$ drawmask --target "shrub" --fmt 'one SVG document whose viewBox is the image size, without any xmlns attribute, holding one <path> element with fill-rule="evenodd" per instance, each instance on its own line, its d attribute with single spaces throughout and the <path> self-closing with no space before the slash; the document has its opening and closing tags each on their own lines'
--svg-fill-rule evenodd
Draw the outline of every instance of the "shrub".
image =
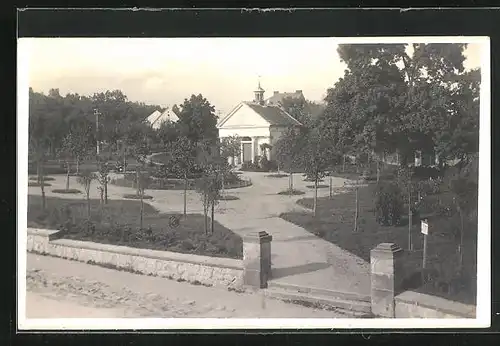
<svg viewBox="0 0 500 346">
<path fill-rule="evenodd" d="M 81 193 L 81 191 L 77 189 L 53 189 L 52 191 L 53 193 L 70 194 L 76 194 Z"/>
<path fill-rule="evenodd" d="M 277 164 L 275 161 L 269 160 L 268 160 L 266 155 L 264 155 L 260 157 L 259 163 L 259 167 L 261 170 L 262 171 L 267 172 L 277 170 Z"/>
<path fill-rule="evenodd" d="M 243 162 L 241 168 L 242 171 L 257 171 L 259 170 L 259 166 L 256 164 L 252 162 Z"/>
<path fill-rule="evenodd" d="M 436 179 L 440 177 L 442 177 L 442 173 L 439 169 L 435 167 L 423 166 L 415 166 L 417 167 L 413 167 L 412 174 L 413 178 L 420 179 L 430 179 L 428 178 Z"/>
<path fill-rule="evenodd" d="M 219 197 L 219 200 L 229 201 L 234 200 L 239 200 L 239 197 L 232 195 L 221 195 L 223 196 Z"/>
<path fill-rule="evenodd" d="M 278 192 L 278 195 L 302 195 L 306 193 L 304 192 L 299 190 L 291 189 L 293 190 L 288 189 L 280 192 Z"/>
<path fill-rule="evenodd" d="M 29 188 L 30 187 L 40 187 L 41 184 L 35 181 L 36 182 L 30 181 L 28 183 Z M 50 186 L 52 185 L 48 183 L 44 183 L 43 186 Z"/>
<path fill-rule="evenodd" d="M 140 199 L 141 197 L 140 195 L 136 194 L 126 194 L 122 196 L 127 199 Z M 152 199 L 153 197 L 149 195 L 143 195 L 142 199 Z"/>
<path fill-rule="evenodd" d="M 375 207 L 377 222 L 382 225 L 399 225 L 403 208 L 403 200 L 400 188 L 395 183 L 379 183 L 375 190 Z"/>
<path fill-rule="evenodd" d="M 272 178 L 278 178 L 289 177 L 289 174 L 281 173 L 277 174 L 279 173 L 273 173 L 275 174 L 270 174 L 265 177 Z"/>
<path fill-rule="evenodd" d="M 55 178 L 48 176 L 44 176 L 44 181 L 54 181 L 55 179 Z M 38 177 L 36 176 L 32 176 L 28 178 L 30 179 L 28 180 L 34 181 L 38 181 Z"/>
</svg>

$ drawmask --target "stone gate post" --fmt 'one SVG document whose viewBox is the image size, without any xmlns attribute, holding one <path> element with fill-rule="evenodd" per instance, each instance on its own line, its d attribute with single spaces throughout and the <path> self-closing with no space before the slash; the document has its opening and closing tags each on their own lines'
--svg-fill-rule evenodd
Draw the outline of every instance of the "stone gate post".
<svg viewBox="0 0 500 346">
<path fill-rule="evenodd" d="M 382 317 L 391 318 L 395 318 L 395 303 L 394 298 L 400 288 L 404 274 L 402 268 L 402 259 L 403 250 L 395 244 L 391 243 L 381 243 L 376 248 L 372 249 L 370 254 L 371 270 L 371 308 L 374 315 Z"/>
<path fill-rule="evenodd" d="M 244 273 L 243 281 L 244 285 L 259 288 L 267 288 L 267 283 L 271 275 L 271 246 L 272 236 L 264 231 L 259 231 L 261 232 L 250 233 L 243 238 L 243 251 Z"/>
</svg>

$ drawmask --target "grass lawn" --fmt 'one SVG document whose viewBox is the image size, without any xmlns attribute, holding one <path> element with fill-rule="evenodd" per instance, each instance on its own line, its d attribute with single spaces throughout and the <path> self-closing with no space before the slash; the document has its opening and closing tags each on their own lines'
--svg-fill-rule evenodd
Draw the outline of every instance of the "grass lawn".
<svg viewBox="0 0 500 346">
<path fill-rule="evenodd" d="M 280 216 L 284 219 L 300 226 L 322 238 L 370 262 L 370 249 L 375 248 L 378 244 L 386 242 L 395 243 L 405 250 L 408 248 L 408 217 L 404 215 L 400 226 L 382 226 L 377 223 L 374 211 L 373 192 L 375 183 L 359 189 L 360 213 L 358 222 L 359 226 L 357 233 L 353 231 L 355 210 L 355 194 L 353 190 L 343 194 L 318 199 L 317 216 L 315 217 L 310 213 L 292 212 L 284 213 Z M 452 233 L 452 227 L 458 226 L 457 217 L 435 216 L 429 216 L 428 257 L 427 268 L 434 273 L 435 279 L 432 283 L 421 287 L 420 274 L 416 275 L 406 283 L 407 287 L 432 294 L 467 303 L 475 303 L 476 267 L 476 233 L 470 229 L 478 225 L 468 224 L 471 235 L 464 240 L 464 270 L 469 282 L 456 283 L 456 272 L 458 261 L 457 247 L 459 240 Z M 420 232 L 420 223 L 415 223 L 412 228 L 412 239 L 414 246 L 414 252 L 405 251 L 405 273 L 417 273 L 421 271 L 422 259 L 423 236 Z M 305 198 L 298 201 L 302 206 L 312 209 L 313 198 Z"/>
<path fill-rule="evenodd" d="M 143 230 L 139 230 L 140 206 L 140 201 L 132 200 L 109 200 L 101 215 L 99 199 L 91 200 L 91 207 L 92 221 L 95 227 L 94 232 L 84 225 L 87 215 L 87 205 L 85 200 L 66 199 L 53 197 L 47 197 L 47 207 L 45 213 L 41 209 L 42 201 L 41 196 L 28 195 L 28 227 L 59 229 L 66 224 L 68 230 L 63 237 L 70 239 L 150 249 L 238 259 L 242 258 L 242 238 L 215 221 L 213 234 L 204 235 L 204 216 L 199 214 L 189 214 L 185 220 L 178 214 L 160 213 L 149 204 L 144 203 L 144 211 Z M 179 218 L 180 224 L 176 227 L 169 226 L 172 215 Z M 151 227 L 151 234 L 147 231 Z"/>
</svg>

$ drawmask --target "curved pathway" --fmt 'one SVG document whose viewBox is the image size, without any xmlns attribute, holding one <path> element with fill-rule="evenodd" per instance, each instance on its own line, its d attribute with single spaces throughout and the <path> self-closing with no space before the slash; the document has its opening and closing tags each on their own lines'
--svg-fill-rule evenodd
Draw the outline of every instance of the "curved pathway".
<svg viewBox="0 0 500 346">
<path fill-rule="evenodd" d="M 312 234 L 303 228 L 279 218 L 280 213 L 292 210 L 306 211 L 295 202 L 299 199 L 313 196 L 313 189 L 307 187 L 313 183 L 304 181 L 301 174 L 294 174 L 294 188 L 306 192 L 305 195 L 293 196 L 277 195 L 288 187 L 288 177 L 278 178 L 266 177 L 270 173 L 252 172 L 244 172 L 242 177 L 252 179 L 253 185 L 248 187 L 226 190 L 224 194 L 238 196 L 239 200 L 220 201 L 216 211 L 216 220 L 226 227 L 243 236 L 250 232 L 266 231 L 273 236 L 272 253 L 273 280 L 279 282 L 368 295 L 370 290 L 369 263 L 347 251 Z M 146 193 L 154 198 L 147 202 L 162 212 L 181 212 L 183 208 L 183 191 L 165 190 L 147 190 Z M 55 181 L 50 181 L 52 186 L 46 188 L 46 196 L 81 199 L 83 195 L 67 195 L 55 194 L 50 191 L 55 188 L 65 188 L 65 176 L 54 175 Z M 202 213 L 201 197 L 194 191 L 188 191 L 188 213 Z M 108 190 L 109 199 L 121 199 L 125 193 L 134 193 L 135 189 L 109 185 Z M 340 178 L 333 178 L 333 186 L 340 189 L 347 180 Z M 91 188 L 91 198 L 100 198 L 95 182 Z M 318 197 L 329 195 L 329 188 L 319 188 Z M 40 187 L 29 187 L 28 194 L 40 194 Z M 70 177 L 72 188 L 77 186 L 75 178 Z M 328 184 L 327 177 L 324 184 Z"/>
</svg>

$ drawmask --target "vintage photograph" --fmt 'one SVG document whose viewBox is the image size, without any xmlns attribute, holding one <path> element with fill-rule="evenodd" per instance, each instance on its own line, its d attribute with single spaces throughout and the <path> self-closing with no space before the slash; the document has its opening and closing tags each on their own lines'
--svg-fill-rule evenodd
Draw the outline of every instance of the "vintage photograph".
<svg viewBox="0 0 500 346">
<path fill-rule="evenodd" d="M 490 191 L 482 191 L 480 186 L 489 187 L 489 173 L 479 167 L 491 158 L 480 150 L 480 132 L 489 137 L 489 98 L 484 100 L 485 69 L 489 73 L 489 42 L 487 38 L 396 38 L 358 39 L 310 38 L 19 38 L 20 69 L 18 122 L 20 135 L 18 160 L 24 161 L 18 180 L 19 201 L 25 205 L 19 214 L 19 310 L 26 324 L 31 320 L 54 326 L 51 321 L 93 320 L 97 329 L 105 326 L 98 321 L 147 319 L 190 320 L 191 326 L 200 327 L 208 317 L 230 324 L 233 319 L 241 327 L 257 325 L 265 319 L 281 319 L 281 324 L 335 326 L 337 321 L 369 323 L 382 320 L 381 327 L 405 318 L 433 326 L 449 319 L 448 327 L 479 318 L 481 296 L 490 297 L 489 270 L 481 273 L 478 263 L 483 254 L 489 264 L 490 220 Z"/>
</svg>

